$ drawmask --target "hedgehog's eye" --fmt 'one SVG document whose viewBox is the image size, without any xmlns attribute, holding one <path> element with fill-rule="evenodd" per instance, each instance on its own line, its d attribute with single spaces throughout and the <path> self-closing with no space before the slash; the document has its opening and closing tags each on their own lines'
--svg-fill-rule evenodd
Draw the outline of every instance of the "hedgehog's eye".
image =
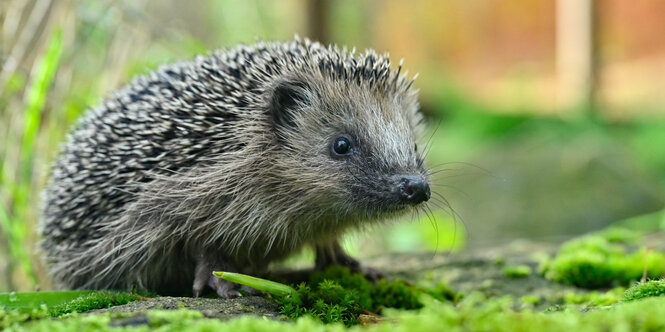
<svg viewBox="0 0 665 332">
<path fill-rule="evenodd" d="M 417 144 L 414 144 L 414 150 L 417 154 L 418 150 Z"/>
<path fill-rule="evenodd" d="M 350 155 L 353 151 L 353 147 L 351 142 L 349 138 L 345 137 L 338 137 L 333 141 L 332 150 L 333 154 L 339 156 L 343 156 Z"/>
</svg>

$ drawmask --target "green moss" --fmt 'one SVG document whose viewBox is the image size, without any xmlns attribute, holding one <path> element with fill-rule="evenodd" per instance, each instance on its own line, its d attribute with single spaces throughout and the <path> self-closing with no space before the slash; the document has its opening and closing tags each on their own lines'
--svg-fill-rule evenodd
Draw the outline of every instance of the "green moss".
<svg viewBox="0 0 665 332">
<path fill-rule="evenodd" d="M 435 299 L 441 301 L 450 301 L 454 303 L 458 302 L 464 298 L 464 294 L 460 292 L 457 292 L 451 288 L 448 284 L 443 281 L 440 281 L 433 286 L 424 286 L 419 288 L 424 291 Z"/>
<path fill-rule="evenodd" d="M 16 326 L 22 323 L 33 320 L 42 318 L 48 316 L 48 312 L 45 306 L 38 308 L 34 308 L 29 310 L 15 309 L 0 308 L 0 330 L 3 330 L 11 326 Z"/>
<path fill-rule="evenodd" d="M 530 267 L 526 265 L 517 265 L 513 266 L 505 266 L 502 271 L 503 271 L 504 276 L 508 278 L 522 278 L 527 277 L 531 275 L 532 271 Z"/>
<path fill-rule="evenodd" d="M 347 267 L 333 266 L 324 271 L 315 273 L 311 276 L 308 284 L 300 284 L 296 289 L 300 303 L 292 297 L 286 297 L 278 300 L 283 314 L 294 319 L 306 315 L 312 316 L 325 323 L 341 322 L 348 326 L 357 324 L 359 314 L 365 312 L 380 313 L 383 308 L 416 309 L 423 307 L 418 298 L 424 294 L 430 294 L 441 299 L 445 299 L 453 293 L 449 288 L 441 286 L 430 290 L 424 290 L 408 284 L 401 280 L 390 281 L 381 280 L 374 284 L 366 279 L 363 275 L 351 273 Z"/>
<path fill-rule="evenodd" d="M 523 306 L 535 306 L 539 305 L 542 301 L 542 298 L 539 296 L 529 295 L 525 295 L 520 298 L 519 301 Z"/>
<path fill-rule="evenodd" d="M 605 229 L 592 234 L 602 237 L 610 242 L 616 243 L 633 244 L 638 243 L 642 234 L 642 233 L 634 230 L 622 227 L 609 227 Z"/>
<path fill-rule="evenodd" d="M 567 292 L 564 296 L 564 302 L 567 304 L 572 304 L 581 305 L 582 308 L 587 308 L 611 305 L 619 302 L 625 289 L 624 287 L 616 287 L 605 292 L 594 291 L 581 293 L 579 292 Z"/>
<path fill-rule="evenodd" d="M 182 309 L 168 311 L 159 310 L 147 311 L 148 321 L 148 326 L 151 328 L 156 328 L 165 327 L 167 331 L 181 331 L 187 329 L 187 325 L 182 325 L 190 321 L 200 319 L 204 317 L 201 312 L 197 311 Z"/>
<path fill-rule="evenodd" d="M 645 273 L 648 278 L 659 278 L 665 275 L 665 254 L 645 249 L 629 252 L 620 241 L 615 241 L 617 232 L 595 234 L 572 240 L 563 244 L 557 255 L 551 260 L 544 263 L 541 268 L 547 278 L 551 280 L 580 287 L 593 289 L 610 287 L 620 285 L 626 286 L 633 282 L 642 278 Z"/>
<path fill-rule="evenodd" d="M 21 323 L 51 317 L 56 317 L 72 313 L 81 313 L 96 309 L 107 308 L 112 306 L 124 304 L 144 298 L 143 296 L 133 292 L 111 291 L 94 291 L 84 294 L 66 303 L 48 307 L 44 305 L 32 308 L 0 308 L 0 330 Z"/>
<path fill-rule="evenodd" d="M 281 312 L 287 316 L 294 319 L 302 316 L 307 315 L 314 317 L 325 323 L 342 322 L 347 325 L 358 324 L 358 316 L 361 309 L 357 293 L 351 291 L 347 291 L 335 282 L 327 280 L 321 283 L 313 290 L 304 283 L 299 285 L 296 289 L 302 302 L 300 303 L 296 302 L 293 297 L 286 297 L 278 300 L 281 307 Z"/>
<path fill-rule="evenodd" d="M 505 264 L 505 260 L 504 258 L 499 256 L 494 259 L 494 263 L 499 266 L 501 266 Z"/>
<path fill-rule="evenodd" d="M 149 311 L 147 324 L 131 327 L 135 331 L 148 331 L 152 330 L 193 332 L 202 331 L 226 331 L 309 332 L 340 331 L 391 332 L 422 331 L 561 331 L 565 330 L 578 331 L 660 331 L 665 329 L 665 297 L 654 297 L 638 301 L 616 304 L 604 310 L 594 310 L 586 312 L 567 309 L 543 313 L 528 309 L 522 310 L 513 309 L 513 301 L 509 298 L 499 298 L 489 299 L 477 294 L 472 294 L 456 305 L 430 300 L 424 302 L 424 308 L 416 311 L 387 311 L 389 320 L 366 326 L 355 326 L 347 329 L 340 324 L 326 325 L 311 317 L 302 317 L 294 321 L 277 321 L 257 317 L 245 316 L 225 322 L 217 319 L 205 319 L 200 313 L 185 310 L 165 311 Z M 128 328 L 112 327 L 114 316 L 107 313 L 87 316 L 77 316 L 60 320 L 41 320 L 12 326 L 13 331 L 110 331 L 127 330 Z"/>
<path fill-rule="evenodd" d="M 622 300 L 626 302 L 649 297 L 665 296 L 665 278 L 660 280 L 654 280 L 646 282 L 639 283 L 626 290 L 623 296 Z"/>
<path fill-rule="evenodd" d="M 67 303 L 49 308 L 48 312 L 50 316 L 55 317 L 70 313 L 81 313 L 96 309 L 108 308 L 108 307 L 125 304 L 142 299 L 144 297 L 134 292 L 110 291 L 96 291 L 73 300 Z"/>
</svg>

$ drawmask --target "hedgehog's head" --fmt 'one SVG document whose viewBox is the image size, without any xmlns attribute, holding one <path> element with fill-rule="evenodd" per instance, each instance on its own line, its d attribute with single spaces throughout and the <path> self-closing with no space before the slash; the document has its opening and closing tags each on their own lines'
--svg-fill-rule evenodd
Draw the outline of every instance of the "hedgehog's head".
<svg viewBox="0 0 665 332">
<path fill-rule="evenodd" d="M 315 71 L 295 74 L 277 81 L 271 89 L 270 108 L 274 148 L 272 152 L 280 155 L 275 160 L 273 175 L 281 182 L 282 194 L 298 196 L 293 202 L 307 201 L 308 205 L 336 216 L 337 221 L 343 218 L 360 219 L 373 219 L 379 216 L 403 211 L 427 201 L 430 197 L 428 173 L 423 164 L 422 155 L 417 144 L 422 124 L 415 92 L 409 89 L 410 83 L 392 73 L 382 81 L 369 82 L 365 76 L 355 80 L 346 80 L 324 72 Z"/>
</svg>

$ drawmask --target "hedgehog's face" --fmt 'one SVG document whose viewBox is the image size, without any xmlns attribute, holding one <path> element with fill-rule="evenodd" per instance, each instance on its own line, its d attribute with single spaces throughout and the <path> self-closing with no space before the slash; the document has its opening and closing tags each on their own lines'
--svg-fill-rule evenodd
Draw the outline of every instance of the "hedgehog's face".
<svg viewBox="0 0 665 332">
<path fill-rule="evenodd" d="M 275 90 L 272 113 L 278 154 L 283 154 L 278 160 L 289 159 L 294 164 L 281 166 L 291 168 L 291 172 L 284 172 L 282 181 L 293 183 L 294 194 L 311 199 L 313 204 L 332 210 L 336 215 L 372 218 L 389 213 L 394 213 L 426 201 L 431 197 L 427 173 L 417 145 L 421 120 L 414 92 L 407 91 L 400 94 L 385 91 L 366 85 L 360 86 L 354 83 L 337 82 L 327 78 L 313 79 L 308 76 L 306 84 L 304 79 L 295 79 L 282 82 Z M 293 174 L 294 169 L 302 170 L 297 174 Z"/>
</svg>

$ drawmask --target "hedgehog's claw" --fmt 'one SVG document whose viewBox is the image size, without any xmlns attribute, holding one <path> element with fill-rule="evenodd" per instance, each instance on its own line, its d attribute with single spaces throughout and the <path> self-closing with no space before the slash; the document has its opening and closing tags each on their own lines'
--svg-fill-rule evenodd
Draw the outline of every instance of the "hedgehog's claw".
<svg viewBox="0 0 665 332">
<path fill-rule="evenodd" d="M 380 280 L 385 278 L 384 274 L 378 270 L 360 263 L 359 264 L 356 269 L 352 269 L 352 272 L 355 272 L 363 274 L 366 279 L 374 283 L 378 282 Z"/>
<path fill-rule="evenodd" d="M 237 290 L 240 289 L 251 295 L 259 296 L 264 294 L 264 293 L 253 288 L 224 280 L 212 274 L 212 270 L 207 280 L 204 280 L 205 276 L 202 274 L 195 279 L 193 287 L 193 292 L 195 297 L 200 297 L 203 293 L 205 286 L 212 288 L 217 293 L 220 298 L 225 299 L 237 298 L 243 295 Z"/>
<path fill-rule="evenodd" d="M 237 284 L 220 278 L 213 274 L 214 271 L 233 271 L 230 267 L 225 264 L 211 264 L 202 255 L 197 262 L 192 290 L 195 297 L 201 297 L 206 286 L 210 287 L 217 293 L 220 298 L 229 299 L 243 296 L 237 289 L 241 286 Z"/>
<path fill-rule="evenodd" d="M 200 279 L 198 275 L 194 282 L 193 288 L 193 292 L 195 297 L 200 297 L 203 293 L 205 287 L 207 286 L 213 289 L 217 293 L 220 298 L 227 299 L 235 298 L 241 296 L 241 293 L 236 289 L 239 285 L 235 284 L 235 283 L 224 280 L 213 275 L 212 270 L 206 280 L 204 280 L 205 277 L 201 276 Z"/>
<path fill-rule="evenodd" d="M 317 270 L 322 270 L 331 265 L 338 265 L 347 266 L 354 273 L 362 273 L 368 281 L 376 282 L 381 279 L 385 278 L 385 275 L 379 271 L 363 264 L 358 261 L 345 252 L 338 242 L 335 242 L 329 245 L 316 247 L 316 261 L 315 265 Z"/>
<path fill-rule="evenodd" d="M 243 295 L 239 291 L 235 289 L 239 286 L 234 283 L 224 280 L 215 276 L 212 276 L 212 282 L 209 282 L 209 286 L 214 289 L 220 298 L 227 299 L 240 297 Z"/>
<path fill-rule="evenodd" d="M 242 290 L 246 292 L 250 295 L 255 296 L 262 296 L 266 294 L 265 292 L 261 291 L 245 285 L 241 285 L 240 288 Z"/>
</svg>

